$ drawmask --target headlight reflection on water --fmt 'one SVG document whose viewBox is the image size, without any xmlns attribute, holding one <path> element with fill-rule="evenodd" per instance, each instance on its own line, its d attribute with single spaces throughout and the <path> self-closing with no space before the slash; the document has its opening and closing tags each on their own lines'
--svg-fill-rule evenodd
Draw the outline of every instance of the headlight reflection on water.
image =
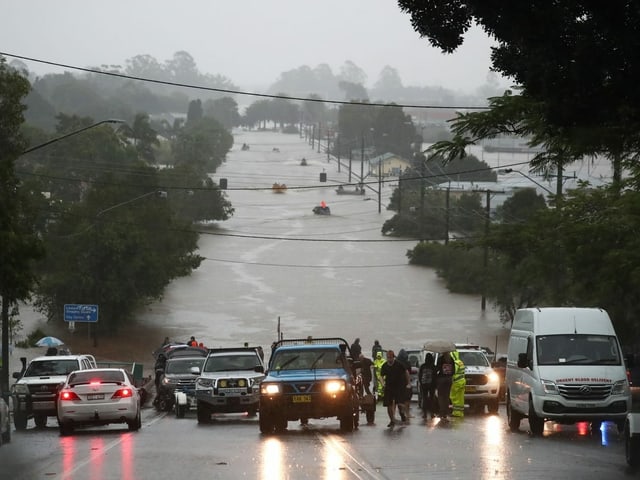
<svg viewBox="0 0 640 480">
<path fill-rule="evenodd" d="M 268 438 L 262 442 L 262 466 L 260 478 L 263 480 L 278 480 L 285 478 L 283 470 L 283 464 L 284 460 L 283 455 L 283 446 L 281 441 L 276 438 Z"/>
<path fill-rule="evenodd" d="M 493 415 L 486 418 L 484 430 L 485 435 L 483 440 L 481 457 L 482 465 L 479 477 L 484 479 L 501 480 L 505 480 L 509 478 L 510 468 L 508 464 L 508 460 L 509 456 L 505 454 L 504 445 L 506 441 L 504 424 L 497 415 Z"/>
</svg>

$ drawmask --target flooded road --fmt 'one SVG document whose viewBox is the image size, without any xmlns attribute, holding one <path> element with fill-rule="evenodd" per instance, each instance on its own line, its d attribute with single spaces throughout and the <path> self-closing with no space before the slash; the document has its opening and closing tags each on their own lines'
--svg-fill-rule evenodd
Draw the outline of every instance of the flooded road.
<svg viewBox="0 0 640 480">
<path fill-rule="evenodd" d="M 327 160 L 326 153 L 319 153 L 300 136 L 268 132 L 238 132 L 227 160 L 214 177 L 228 179 L 228 197 L 235 209 L 234 217 L 204 230 L 200 240 L 200 254 L 207 259 L 190 277 L 177 280 L 167 289 L 164 301 L 153 304 L 141 317 L 141 321 L 174 330 L 177 341 L 193 334 L 209 347 L 237 345 L 243 343 L 270 345 L 277 335 L 278 318 L 284 337 L 341 336 L 350 341 L 359 336 L 366 353 L 377 338 L 385 348 L 417 347 L 429 338 L 445 338 L 457 341 L 473 341 L 506 352 L 507 329 L 500 324 L 497 313 L 489 306 L 484 314 L 480 307 L 480 296 L 450 294 L 432 269 L 408 265 L 406 253 L 417 241 L 387 237 L 381 234 L 382 223 L 394 214 L 385 209 L 393 189 L 392 182 L 382 185 L 382 212 L 378 214 L 377 178 L 369 176 L 366 181 L 371 183 L 366 195 L 337 195 L 335 187 L 349 178 L 344 158 L 339 169 L 336 159 Z M 313 215 L 312 208 L 324 200 L 331 209 L 331 216 Z M 276 182 L 288 185 L 285 193 L 275 193 L 270 188 Z M 353 172 L 360 175 L 360 162 L 353 160 Z M 320 182 L 320 172 L 327 173 L 327 183 Z M 244 142 L 251 146 L 247 152 L 239 149 Z M 302 158 L 307 160 L 307 166 L 299 165 Z"/>
</svg>

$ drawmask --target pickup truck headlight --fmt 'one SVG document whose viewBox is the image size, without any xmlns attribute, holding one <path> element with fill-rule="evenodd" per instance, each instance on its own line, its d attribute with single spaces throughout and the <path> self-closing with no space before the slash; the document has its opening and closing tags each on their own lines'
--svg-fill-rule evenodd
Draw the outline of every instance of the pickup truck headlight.
<svg viewBox="0 0 640 480">
<path fill-rule="evenodd" d="M 628 394 L 629 392 L 628 384 L 626 380 L 622 380 L 615 382 L 613 386 L 611 391 L 611 395 L 617 395 Z"/>
<path fill-rule="evenodd" d="M 27 385 L 23 384 L 17 384 L 13 385 L 13 390 L 15 394 L 21 395 L 25 395 L 29 393 L 29 390 Z"/>
<path fill-rule="evenodd" d="M 334 381 L 329 381 L 325 383 L 324 388 L 325 392 L 330 393 L 339 393 L 337 392 L 345 391 L 346 387 L 344 382 L 343 381 L 333 380 Z"/>
<path fill-rule="evenodd" d="M 162 383 L 166 385 L 171 384 L 176 384 L 180 382 L 176 379 L 175 379 L 164 377 L 162 381 Z"/>
<path fill-rule="evenodd" d="M 212 386 L 212 380 L 207 378 L 199 378 L 196 380 L 196 384 L 198 387 L 205 388 L 211 388 Z"/>
<path fill-rule="evenodd" d="M 544 390 L 545 394 L 555 394 L 555 395 L 559 394 L 558 389 L 555 383 L 551 381 L 547 380 L 541 380 L 542 386 Z"/>
<path fill-rule="evenodd" d="M 273 395 L 280 394 L 281 392 L 281 388 L 279 384 L 267 383 L 268 384 L 262 383 L 261 386 L 261 394 L 266 395 Z"/>
<path fill-rule="evenodd" d="M 500 382 L 500 378 L 498 374 L 495 372 L 493 371 L 487 375 L 489 383 L 494 384 L 499 384 Z"/>
</svg>

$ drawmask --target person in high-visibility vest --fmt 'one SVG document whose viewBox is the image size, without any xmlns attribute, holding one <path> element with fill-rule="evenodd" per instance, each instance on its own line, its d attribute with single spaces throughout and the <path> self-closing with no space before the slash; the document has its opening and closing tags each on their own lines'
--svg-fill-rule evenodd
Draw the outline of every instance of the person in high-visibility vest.
<svg viewBox="0 0 640 480">
<path fill-rule="evenodd" d="M 451 356 L 454 362 L 454 374 L 452 380 L 452 385 L 450 393 L 450 398 L 452 406 L 452 416 L 457 417 L 464 417 L 464 396 L 466 383 L 465 374 L 465 366 L 461 359 L 458 351 L 451 352 Z"/>
<path fill-rule="evenodd" d="M 381 371 L 382 366 L 387 362 L 383 357 L 383 351 L 378 351 L 373 361 L 374 375 L 374 388 L 378 399 L 382 399 L 384 394 L 384 379 L 382 378 Z"/>
</svg>

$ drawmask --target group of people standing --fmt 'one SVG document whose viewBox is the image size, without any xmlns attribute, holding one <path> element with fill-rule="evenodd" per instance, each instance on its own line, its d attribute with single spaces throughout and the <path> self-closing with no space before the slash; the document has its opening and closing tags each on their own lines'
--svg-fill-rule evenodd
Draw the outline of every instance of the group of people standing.
<svg viewBox="0 0 640 480">
<path fill-rule="evenodd" d="M 387 409 L 389 420 L 388 428 L 396 424 L 396 408 L 400 417 L 400 421 L 405 424 L 409 421 L 409 407 L 412 396 L 411 367 L 407 353 L 404 349 L 399 350 L 398 355 L 392 350 L 385 351 L 376 339 L 372 348 L 372 360 L 365 357 L 362 353 L 360 339 L 356 338 L 350 348 L 353 359 L 359 358 L 366 392 L 370 394 L 369 387 L 370 380 L 374 381 L 374 391 Z M 419 367 L 418 376 L 422 415 L 423 419 L 440 417 L 442 421 L 448 421 L 449 411 L 453 417 L 464 417 L 465 366 L 456 350 L 435 354 L 430 352 L 426 353 L 424 363 Z"/>
<path fill-rule="evenodd" d="M 449 410 L 454 417 L 464 417 L 464 395 L 466 383 L 465 376 L 465 366 L 456 350 L 449 352 L 439 353 L 436 361 L 433 354 L 429 352 L 425 355 L 425 360 L 418 371 L 419 386 L 421 394 L 421 408 L 423 412 L 423 418 L 439 416 L 442 420 L 447 421 Z"/>
</svg>

